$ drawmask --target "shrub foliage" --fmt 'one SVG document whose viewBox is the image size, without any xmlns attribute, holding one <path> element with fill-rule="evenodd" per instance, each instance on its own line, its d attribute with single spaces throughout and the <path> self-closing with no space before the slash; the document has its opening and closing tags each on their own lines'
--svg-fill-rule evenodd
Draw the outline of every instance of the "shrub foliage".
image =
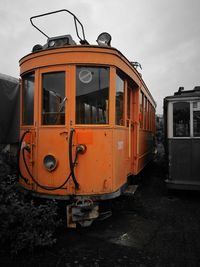
<svg viewBox="0 0 200 267">
<path fill-rule="evenodd" d="M 56 242 L 55 236 L 54 238 L 55 231 L 60 222 L 57 215 L 57 203 L 53 201 L 46 202 L 45 204 L 40 204 L 36 205 L 31 197 L 26 195 L 19 191 L 16 181 L 16 175 L 0 175 L 0 243 L 3 247 L 8 249 L 12 254 L 17 254 L 23 251 L 31 251 L 37 247 L 50 246 Z"/>
</svg>

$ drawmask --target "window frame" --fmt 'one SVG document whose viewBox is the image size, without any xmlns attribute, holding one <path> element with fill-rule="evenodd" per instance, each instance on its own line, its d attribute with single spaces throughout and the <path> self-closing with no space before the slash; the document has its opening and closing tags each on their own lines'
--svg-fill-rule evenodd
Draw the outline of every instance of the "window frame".
<svg viewBox="0 0 200 267">
<path fill-rule="evenodd" d="M 75 83 L 75 87 L 74 91 L 75 97 L 75 119 L 75 125 L 80 126 L 85 126 L 90 125 L 91 127 L 102 126 L 108 126 L 110 123 L 110 93 L 111 89 L 110 82 L 111 77 L 110 76 L 110 66 L 106 65 L 98 65 L 82 64 L 78 64 L 76 65 L 75 66 L 74 75 Z M 86 68 L 84 69 L 90 68 L 94 68 L 98 69 L 102 68 L 107 69 L 108 77 L 108 99 L 106 99 L 105 104 L 107 108 L 108 109 L 104 111 L 108 114 L 106 114 L 106 122 L 100 123 L 90 123 L 91 121 L 88 123 L 78 122 L 77 119 L 77 80 L 77 72 L 78 68 Z M 93 112 L 90 112 L 90 120 L 93 120 Z M 96 106 L 91 106 L 90 105 L 86 103 L 84 104 L 89 106 L 90 110 Z M 97 113 L 100 112 L 96 110 Z"/>
<path fill-rule="evenodd" d="M 125 113 L 127 112 L 126 109 L 127 104 L 126 101 L 126 96 L 127 98 L 126 94 L 127 80 L 124 73 L 120 70 L 118 69 L 116 70 L 115 81 L 115 85 L 114 89 L 115 93 L 115 124 L 117 127 L 126 127 L 126 120 L 125 122 L 127 114 Z M 117 121 L 117 93 L 116 95 L 117 91 L 117 77 L 121 79 L 123 82 L 123 109 L 122 118 L 123 124 L 118 124 Z"/>
<path fill-rule="evenodd" d="M 66 88 L 70 88 L 69 80 L 70 68 L 71 67 L 64 65 L 60 65 L 62 66 L 52 66 L 39 69 L 38 76 L 38 103 L 37 107 L 38 113 L 37 115 L 38 119 L 39 127 L 46 128 L 62 128 L 68 126 L 69 122 L 69 101 L 68 103 L 69 95 L 69 90 Z M 43 99 L 42 80 L 42 78 L 43 74 L 54 73 L 56 72 L 64 72 L 65 74 L 65 95 L 66 99 L 65 104 L 65 123 L 63 124 L 43 124 L 42 121 L 42 115 Z"/>
<path fill-rule="evenodd" d="M 190 115 L 191 111 L 190 103 L 187 101 L 179 101 L 174 103 L 173 104 L 173 112 L 172 110 L 173 116 L 173 137 L 181 137 L 186 138 L 191 136 L 191 126 L 190 128 L 191 123 L 191 119 Z M 186 109 L 186 114 L 185 112 Z"/>
<path fill-rule="evenodd" d="M 129 80 L 126 80 L 125 91 L 125 99 L 126 103 L 125 108 L 125 122 L 126 120 L 125 126 L 128 127 L 129 127 L 130 122 L 132 119 L 132 103 L 133 89 Z"/>
<path fill-rule="evenodd" d="M 193 103 L 196 102 L 200 102 L 200 99 L 176 99 L 178 100 L 173 100 L 168 102 L 167 115 L 167 137 L 171 139 L 200 139 L 200 135 L 198 136 L 194 136 L 194 131 L 193 114 L 194 110 L 193 107 Z M 185 102 L 189 103 L 190 116 L 189 129 L 189 136 L 174 136 L 173 127 L 173 108 L 175 103 L 179 103 L 181 102 Z M 199 110 L 200 112 L 200 109 Z"/>
<path fill-rule="evenodd" d="M 139 119 L 140 129 L 143 129 L 144 127 L 144 120 L 143 122 L 144 118 L 144 94 L 142 90 L 140 88 L 139 93 L 139 110 L 140 114 L 139 112 L 140 116 Z"/>
<path fill-rule="evenodd" d="M 42 73 L 41 76 L 41 105 L 42 103 L 41 110 L 41 121 L 42 125 L 47 125 L 51 126 L 60 125 L 65 125 L 66 120 L 65 117 L 66 113 L 65 109 L 66 91 L 66 72 L 64 71 L 52 71 L 50 72 Z M 62 90 L 64 94 L 64 97 L 62 98 L 57 95 L 58 93 L 59 92 L 54 92 L 49 90 L 49 88 L 47 88 L 46 92 L 49 98 L 49 102 L 48 100 L 44 106 L 44 97 L 45 99 L 43 80 L 44 82 L 44 76 L 47 75 L 55 75 L 56 77 L 56 74 L 63 74 L 63 81 L 61 81 L 65 83 L 60 85 L 63 86 Z M 55 121 L 51 123 L 49 122 L 44 123 L 45 119 L 45 115 L 55 116 L 53 117 Z M 60 122 L 62 117 L 61 115 L 63 115 L 64 119 L 63 123 L 58 123 L 57 121 L 60 116 Z M 57 110 L 56 112 L 55 109 L 56 102 L 60 97 L 60 103 L 57 103 L 57 108 L 59 108 L 58 112 Z M 52 102 L 50 97 L 53 93 L 54 97 L 54 103 L 50 105 L 49 103 Z M 64 108 L 64 112 L 61 112 L 61 103 Z M 44 110 L 44 109 L 46 105 L 49 105 L 49 108 Z M 52 109 L 53 107 L 53 111 L 49 111 Z M 58 76 L 57 80 L 59 78 Z M 51 91 L 51 95 L 50 93 Z"/>
<path fill-rule="evenodd" d="M 28 72 L 22 75 L 21 86 L 21 97 L 22 101 L 20 102 L 22 103 L 21 110 L 21 125 L 24 126 L 34 126 L 35 112 L 35 99 L 36 83 L 36 75 L 35 71 L 31 71 L 29 72 Z M 33 108 L 32 113 L 32 123 L 28 124 L 24 122 L 25 114 L 24 116 L 25 112 L 24 107 L 25 109 L 24 102 L 24 81 L 25 77 L 29 76 L 27 75 L 34 75 L 33 90 L 33 104 L 32 102 L 33 107 L 31 108 Z"/>
</svg>

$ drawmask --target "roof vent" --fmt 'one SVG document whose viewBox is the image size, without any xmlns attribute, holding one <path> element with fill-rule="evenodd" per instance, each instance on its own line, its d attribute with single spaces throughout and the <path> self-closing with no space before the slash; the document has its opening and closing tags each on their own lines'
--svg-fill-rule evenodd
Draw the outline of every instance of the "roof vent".
<svg viewBox="0 0 200 267">
<path fill-rule="evenodd" d="M 200 86 L 195 86 L 194 89 L 194 91 L 200 91 Z"/>
<path fill-rule="evenodd" d="M 184 87 L 179 87 L 178 91 L 173 94 L 175 95 L 181 95 L 184 90 Z"/>
<path fill-rule="evenodd" d="M 41 51 L 43 48 L 43 46 L 39 44 L 38 44 L 34 45 L 34 47 L 32 48 L 32 52 L 34 52 Z"/>
<path fill-rule="evenodd" d="M 142 67 L 140 63 L 138 62 L 130 62 L 132 66 L 136 69 L 139 67 L 142 71 Z"/>
<path fill-rule="evenodd" d="M 56 37 L 48 38 L 47 42 L 47 46 L 51 48 L 54 47 L 59 47 L 69 45 L 76 45 L 75 41 L 72 39 L 71 35 L 63 35 L 65 36 L 60 36 Z"/>
</svg>

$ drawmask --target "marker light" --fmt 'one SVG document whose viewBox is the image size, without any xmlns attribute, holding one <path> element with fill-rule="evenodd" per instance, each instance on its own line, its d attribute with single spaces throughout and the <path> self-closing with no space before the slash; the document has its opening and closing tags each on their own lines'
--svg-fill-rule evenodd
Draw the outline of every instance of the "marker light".
<svg viewBox="0 0 200 267">
<path fill-rule="evenodd" d="M 101 33 L 98 37 L 97 40 L 98 45 L 103 46 L 110 46 L 111 42 L 111 38 L 112 39 L 110 34 L 106 32 Z"/>
<path fill-rule="evenodd" d="M 55 169 L 57 166 L 57 162 L 56 158 L 52 155 L 48 154 L 50 155 L 46 155 L 43 160 L 44 167 L 50 172 L 54 170 L 55 170 Z"/>
</svg>

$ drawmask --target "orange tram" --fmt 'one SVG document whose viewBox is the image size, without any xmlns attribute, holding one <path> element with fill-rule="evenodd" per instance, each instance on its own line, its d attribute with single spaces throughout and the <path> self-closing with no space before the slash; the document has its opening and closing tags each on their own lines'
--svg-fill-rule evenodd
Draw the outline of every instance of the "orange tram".
<svg viewBox="0 0 200 267">
<path fill-rule="evenodd" d="M 98 45 L 90 45 L 85 38 L 84 28 L 76 16 L 69 11 L 64 9 L 32 17 L 31 24 L 47 37 L 47 43 L 43 45 L 35 45 L 31 53 L 20 59 L 21 91 L 20 140 L 19 161 L 20 185 L 25 189 L 40 197 L 67 200 L 67 216 L 68 226 L 75 227 L 76 223 L 87 226 L 100 215 L 99 205 L 104 200 L 116 198 L 121 195 L 129 184 L 130 178 L 138 174 L 153 157 L 155 146 L 155 111 L 156 105 L 154 100 L 137 69 L 138 63 L 129 61 L 116 49 L 110 46 L 111 36 L 107 33 L 100 34 L 97 40 Z M 66 12 L 73 16 L 76 32 L 81 44 L 76 43 L 69 34 L 64 36 L 50 37 L 40 30 L 32 21 L 37 18 L 59 12 Z"/>
</svg>

